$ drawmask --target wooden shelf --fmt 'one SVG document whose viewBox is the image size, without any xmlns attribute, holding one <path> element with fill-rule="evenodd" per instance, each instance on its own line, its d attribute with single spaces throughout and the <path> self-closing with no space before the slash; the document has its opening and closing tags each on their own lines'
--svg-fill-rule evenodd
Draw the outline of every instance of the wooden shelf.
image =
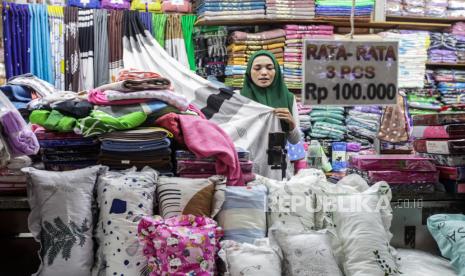
<svg viewBox="0 0 465 276">
<path fill-rule="evenodd" d="M 338 27 L 350 27 L 350 21 L 337 21 L 317 19 L 300 20 L 286 19 L 278 19 L 274 20 L 268 19 L 258 19 L 250 20 L 246 19 L 242 20 L 206 20 L 200 19 L 194 24 L 197 26 L 234 26 L 273 25 L 298 24 L 304 25 L 313 24 L 329 24 Z M 371 22 L 355 22 L 355 28 L 367 28 L 390 29 L 426 30 L 441 30 L 445 28 L 451 27 L 451 24 L 446 23 L 408 22 L 394 21 L 380 22 Z"/>
<path fill-rule="evenodd" d="M 442 18 L 430 17 L 410 16 L 386 16 L 386 21 L 394 21 L 407 22 L 411 22 L 442 23 L 453 23 L 463 21 L 465 22 L 465 17 L 455 18 Z"/>
<path fill-rule="evenodd" d="M 449 63 L 436 63 L 428 62 L 427 61 L 426 66 L 433 67 L 444 67 L 461 68 L 465 68 L 465 64 Z"/>
</svg>

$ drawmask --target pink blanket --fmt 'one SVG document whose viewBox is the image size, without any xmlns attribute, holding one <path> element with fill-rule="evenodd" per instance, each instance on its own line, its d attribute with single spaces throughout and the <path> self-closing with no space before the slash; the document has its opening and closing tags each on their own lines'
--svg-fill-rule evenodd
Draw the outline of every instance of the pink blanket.
<svg viewBox="0 0 465 276">
<path fill-rule="evenodd" d="M 108 99 L 105 93 L 99 90 L 93 89 L 95 90 L 90 90 L 90 92 L 88 96 L 88 101 L 93 104 L 98 105 L 125 105 L 141 103 L 147 102 L 153 100 L 151 99 L 128 99 L 112 101 L 108 100 Z"/>
</svg>

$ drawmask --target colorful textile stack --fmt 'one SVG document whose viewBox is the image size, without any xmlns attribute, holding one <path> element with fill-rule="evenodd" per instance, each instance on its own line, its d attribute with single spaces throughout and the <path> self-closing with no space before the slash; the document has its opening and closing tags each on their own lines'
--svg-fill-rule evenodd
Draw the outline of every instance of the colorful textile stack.
<svg viewBox="0 0 465 276">
<path fill-rule="evenodd" d="M 349 20 L 351 14 L 352 6 L 352 0 L 316 0 L 316 18 L 322 19 L 337 20 Z M 370 21 L 371 15 L 374 8 L 374 0 L 360 0 L 355 2 L 355 12 L 354 16 L 356 21 Z"/>
<path fill-rule="evenodd" d="M 455 34 L 445 33 L 431 33 L 430 36 L 431 41 L 428 52 L 429 54 L 429 61 L 435 63 L 457 63 L 456 45 L 457 41 Z"/>
<path fill-rule="evenodd" d="M 411 155 L 360 155 L 356 156 L 352 156 L 349 161 L 349 172 L 361 175 L 369 184 L 373 184 L 379 181 L 386 181 L 390 186 L 393 192 L 402 193 L 427 193 L 434 192 L 436 186 L 439 182 L 439 173 L 433 163 L 430 159 Z"/>
<path fill-rule="evenodd" d="M 104 134 L 99 137 L 101 144 L 99 159 L 99 163 L 109 166 L 112 169 L 126 169 L 135 166 L 139 169 L 148 166 L 160 172 L 160 174 L 173 176 L 173 167 L 171 159 L 171 152 L 169 136 L 171 139 L 173 135 L 164 129 L 160 128 L 142 128 L 126 131 L 117 131 Z"/>
<path fill-rule="evenodd" d="M 308 132 L 311 128 L 311 121 L 310 112 L 312 111 L 312 107 L 308 105 L 304 105 L 300 103 L 298 103 L 297 106 L 299 114 L 300 127 L 301 129 L 304 133 Z"/>
<path fill-rule="evenodd" d="M 197 14 L 199 19 L 208 20 L 232 20 L 255 19 L 261 19 L 265 18 L 265 0 L 246 0 L 248 1 L 230 0 L 223 1 L 215 0 L 202 0 L 198 2 L 197 10 Z"/>
<path fill-rule="evenodd" d="M 285 31 L 281 29 L 276 29 L 257 33 L 249 33 L 238 31 L 234 31 L 230 36 L 228 40 L 229 44 L 227 48 L 229 58 L 225 73 L 227 77 L 225 80 L 225 85 L 233 87 L 242 87 L 245 73 L 249 56 L 255 52 L 262 49 L 272 52 L 275 56 L 279 64 L 282 66 L 284 62 Z"/>
<path fill-rule="evenodd" d="M 424 88 L 414 88 L 408 89 L 406 88 L 399 90 L 406 95 L 408 110 L 408 115 L 428 114 L 437 113 L 442 106 L 440 99 L 441 95 L 436 88 L 436 83 L 434 79 L 434 70 L 427 70 L 425 76 Z"/>
<path fill-rule="evenodd" d="M 197 69 L 196 73 L 205 78 L 212 76 L 219 78 L 224 78 L 226 63 L 228 58 L 226 49 L 227 31 L 225 27 L 213 26 L 205 26 L 201 27 L 195 28 L 195 33 L 194 40 L 196 45 L 195 50 L 196 65 Z"/>
<path fill-rule="evenodd" d="M 334 27 L 327 25 L 311 25 L 307 26 L 301 25 L 287 25 L 284 27 L 286 38 L 284 53 L 284 69 L 283 73 L 285 82 L 289 89 L 301 89 L 303 80 L 302 77 L 302 61 L 303 49 L 302 47 L 304 38 L 330 38 L 333 34 Z"/>
<path fill-rule="evenodd" d="M 436 82 L 437 89 L 441 95 L 441 101 L 445 106 L 461 103 L 465 103 L 465 71 L 461 70 L 453 70 L 446 69 L 442 70 L 435 70 L 434 74 L 434 78 Z"/>
<path fill-rule="evenodd" d="M 429 17 L 443 17 L 448 11 L 448 0 L 388 0 L 386 9 L 388 16 L 411 16 L 420 17 L 424 16 Z"/>
<path fill-rule="evenodd" d="M 266 0 L 266 17 L 270 19 L 311 19 L 315 17 L 315 5 L 314 0 Z"/>
<path fill-rule="evenodd" d="M 313 126 L 310 135 L 312 138 L 323 139 L 330 139 L 338 141 L 342 141 L 347 133 L 347 129 L 345 125 L 345 112 L 343 107 L 324 107 L 314 106 L 310 114 Z"/>
<path fill-rule="evenodd" d="M 184 150 L 176 150 L 176 156 L 177 166 L 176 171 L 178 176 L 186 178 L 207 178 L 217 174 L 217 170 L 215 164 L 215 158 L 197 158 L 192 152 Z M 238 148 L 236 148 L 237 153 L 240 163 L 241 170 L 243 174 L 244 181 L 249 182 L 255 179 L 255 176 L 252 172 L 253 163 L 250 159 L 250 154 L 248 151 Z"/>
<path fill-rule="evenodd" d="M 414 125 L 412 134 L 417 140 L 414 141 L 414 147 L 416 152 L 425 157 L 432 158 L 438 167 L 440 174 L 441 183 L 445 185 L 446 190 L 451 193 L 465 193 L 465 112 L 459 113 L 443 113 L 428 115 L 421 115 L 413 116 L 413 121 Z"/>
<path fill-rule="evenodd" d="M 386 32 L 380 33 L 384 38 L 388 39 L 399 40 L 399 75 L 398 88 L 423 88 L 424 84 L 424 78 L 426 69 L 425 65 L 428 57 L 427 55 L 427 51 L 429 43 L 429 36 L 428 32 L 414 31 L 402 31 L 398 32 Z"/>
<path fill-rule="evenodd" d="M 55 171 L 64 171 L 84 168 L 90 166 L 96 165 L 99 149 L 99 143 L 97 139 L 91 138 L 85 138 L 80 135 L 68 132 L 69 133 L 61 133 L 49 131 L 39 128 L 35 132 L 40 144 L 40 153 L 45 169 Z"/>
<path fill-rule="evenodd" d="M 373 145 L 374 140 L 377 136 L 379 130 L 380 122 L 382 114 L 382 109 L 378 106 L 359 106 L 353 108 L 349 111 L 345 121 L 347 127 L 350 140 L 361 143 L 365 147 L 369 147 Z"/>
</svg>

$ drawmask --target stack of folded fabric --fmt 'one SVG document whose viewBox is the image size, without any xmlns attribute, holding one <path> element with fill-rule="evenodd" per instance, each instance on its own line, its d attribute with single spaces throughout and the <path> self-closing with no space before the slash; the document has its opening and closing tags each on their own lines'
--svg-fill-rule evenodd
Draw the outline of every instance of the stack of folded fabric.
<svg viewBox="0 0 465 276">
<path fill-rule="evenodd" d="M 445 113 L 413 116 L 413 122 L 414 126 L 412 135 L 416 138 L 414 145 L 415 151 L 421 155 L 433 159 L 440 173 L 440 182 L 445 185 L 446 190 L 451 193 L 465 193 L 465 112 L 455 113 Z"/>
<path fill-rule="evenodd" d="M 404 88 L 400 90 L 403 94 L 407 95 L 406 100 L 407 98 L 408 113 L 409 115 L 428 114 L 437 113 L 440 108 L 442 104 L 440 100 L 441 95 L 438 91 L 436 87 L 436 82 L 434 79 L 434 70 L 427 70 L 425 75 L 424 88 Z"/>
<path fill-rule="evenodd" d="M 301 129 L 304 134 L 308 134 L 307 133 L 311 128 L 311 120 L 310 113 L 312 109 L 311 106 L 307 105 L 304 105 L 300 103 L 298 103 L 297 106 L 299 114 L 300 126 Z"/>
<path fill-rule="evenodd" d="M 379 130 L 380 122 L 382 114 L 382 109 L 378 106 L 359 106 L 353 108 L 349 111 L 345 121 L 348 131 L 349 139 L 353 141 L 358 142 L 365 147 L 372 147 L 374 141 L 377 136 Z"/>
<path fill-rule="evenodd" d="M 272 52 L 275 56 L 278 63 L 282 66 L 284 62 L 285 31 L 281 29 L 275 29 L 273 30 L 256 33 L 248 33 L 240 31 L 234 31 L 230 36 L 228 40 L 229 44 L 227 48 L 229 60 L 224 74 L 228 77 L 225 80 L 225 85 L 233 87 L 240 87 L 242 86 L 249 56 L 259 50 L 263 49 Z"/>
<path fill-rule="evenodd" d="M 456 17 L 461 18 L 465 17 L 465 2 L 461 0 L 448 0 L 448 9 L 446 13 L 446 17 Z"/>
<path fill-rule="evenodd" d="M 347 20 L 350 18 L 352 7 L 352 0 L 316 0 L 316 18 L 334 20 Z M 374 8 L 375 0 L 360 0 L 355 2 L 355 12 L 354 16 L 355 20 L 360 21 L 370 21 L 372 12 Z"/>
<path fill-rule="evenodd" d="M 213 76 L 217 78 L 224 78 L 225 68 L 228 57 L 226 47 L 227 31 L 225 27 L 217 26 L 203 26 L 195 29 L 195 34 L 194 38 L 195 44 L 195 56 L 196 60 L 197 74 L 205 78 L 209 76 Z"/>
<path fill-rule="evenodd" d="M 455 35 L 456 41 L 456 49 L 457 63 L 465 63 L 465 36 L 463 35 Z"/>
<path fill-rule="evenodd" d="M 27 156 L 19 156 L 9 160 L 8 164 L 0 168 L 0 195 L 26 195 L 27 179 L 25 174 L 21 170 L 21 169 L 32 165 L 31 159 Z"/>
<path fill-rule="evenodd" d="M 448 0 L 426 0 L 425 3 L 425 16 L 430 17 L 443 17 L 447 10 L 448 4 Z"/>
<path fill-rule="evenodd" d="M 420 31 L 401 31 L 397 32 L 392 31 L 388 32 L 384 32 L 379 34 L 387 39 L 398 40 L 399 42 L 399 57 L 398 61 L 399 65 L 399 75 L 398 88 L 423 88 L 424 84 L 424 78 L 426 70 L 426 66 L 425 65 L 428 57 L 427 52 L 429 41 L 429 33 Z"/>
<path fill-rule="evenodd" d="M 403 0 L 403 15 L 410 16 L 424 16 L 426 12 L 426 1 L 424 0 Z"/>
<path fill-rule="evenodd" d="M 283 74 L 286 85 L 291 89 L 301 89 L 303 80 L 302 77 L 302 68 L 303 42 L 305 38 L 329 38 L 333 35 L 334 27 L 327 25 L 311 25 L 307 26 L 303 25 L 287 25 L 284 27 L 286 38 L 284 53 L 284 69 Z"/>
<path fill-rule="evenodd" d="M 42 128 L 38 128 L 34 131 L 40 143 L 40 153 L 45 169 L 55 171 L 64 171 L 84 168 L 89 166 L 96 165 L 99 149 L 99 143 L 97 139 L 91 138 L 86 138 L 80 135 L 71 132 L 61 133 L 54 131 L 48 131 Z"/>
<path fill-rule="evenodd" d="M 438 63 L 457 63 L 456 45 L 457 41 L 455 34 L 445 33 L 431 33 L 430 37 L 431 39 L 429 48 L 428 52 L 430 56 L 428 58 L 429 62 Z"/>
<path fill-rule="evenodd" d="M 176 150 L 176 156 L 177 166 L 176 171 L 178 176 L 188 178 L 207 178 L 217 174 L 214 158 L 197 158 L 192 152 L 184 150 Z M 253 167 L 253 163 L 250 159 L 250 154 L 248 151 L 238 148 L 236 149 L 240 163 L 240 165 L 244 180 L 246 183 L 251 181 L 255 179 L 255 176 L 252 171 Z"/>
<path fill-rule="evenodd" d="M 313 138 L 322 139 L 329 139 L 339 141 L 343 141 L 347 131 L 345 124 L 345 111 L 343 107 L 324 107 L 314 106 L 310 114 L 312 123 L 312 127 L 310 136 Z"/>
<path fill-rule="evenodd" d="M 449 106 L 454 104 L 465 103 L 465 71 L 461 70 L 453 70 L 446 69 L 442 70 L 435 70 L 434 76 L 436 83 L 437 89 L 441 95 L 441 101 L 445 106 Z"/>
<path fill-rule="evenodd" d="M 232 20 L 255 19 L 261 19 L 265 18 L 265 0 L 248 0 L 244 1 L 236 0 L 201 0 L 197 2 L 197 15 L 199 19 L 208 20 Z"/>
<path fill-rule="evenodd" d="M 137 129 L 124 131 L 117 131 L 104 134 L 99 137 L 101 144 L 100 154 L 98 159 L 101 164 L 109 166 L 112 169 L 125 169 L 135 166 L 139 169 L 148 166 L 158 171 L 163 175 L 169 175 L 173 176 L 173 166 L 171 156 L 170 140 L 167 137 L 173 137 L 171 133 L 161 128 L 141 128 Z"/>
<path fill-rule="evenodd" d="M 380 181 L 384 181 L 388 182 L 393 192 L 413 194 L 420 193 L 429 193 L 434 192 L 436 187 L 439 183 L 439 174 L 434 164 L 430 159 L 412 155 L 360 155 L 356 156 L 352 156 L 349 161 L 349 173 L 357 173 L 366 179 L 369 184 L 373 184 Z"/>
<path fill-rule="evenodd" d="M 315 17 L 315 5 L 314 0 L 266 0 L 266 17 L 272 19 L 311 19 Z"/>
</svg>

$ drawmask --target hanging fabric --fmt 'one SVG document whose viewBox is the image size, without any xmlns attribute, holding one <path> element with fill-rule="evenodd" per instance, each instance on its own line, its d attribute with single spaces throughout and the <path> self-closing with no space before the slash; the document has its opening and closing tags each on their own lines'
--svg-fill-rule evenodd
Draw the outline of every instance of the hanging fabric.
<svg viewBox="0 0 465 276">
<path fill-rule="evenodd" d="M 60 6 L 48 6 L 48 10 L 50 30 L 51 56 L 52 54 L 52 75 L 54 76 L 55 82 L 54 84 L 57 89 L 61 90 L 65 90 L 64 61 L 65 52 L 64 25 L 64 8 Z"/>
<path fill-rule="evenodd" d="M 142 22 L 147 30 L 151 33 L 152 33 L 152 13 L 150 12 L 139 12 L 139 17 Z"/>
<path fill-rule="evenodd" d="M 108 14 L 107 10 L 102 9 L 100 10 L 94 10 L 94 87 L 100 86 L 109 82 L 109 72 L 108 68 L 109 60 L 109 55 L 108 51 L 109 47 L 108 38 L 108 29 L 107 25 L 108 21 Z"/>
<path fill-rule="evenodd" d="M 21 5 L 7 2 L 3 2 L 2 14 L 3 16 L 3 30 L 4 52 L 4 58 L 6 78 L 30 72 L 30 18 L 28 5 Z"/>
<path fill-rule="evenodd" d="M 93 22 L 94 14 L 94 10 L 78 10 L 79 34 L 80 61 L 80 67 L 79 90 L 88 90 L 94 88 L 94 60 L 93 62 L 94 54 L 94 27 Z"/>
<path fill-rule="evenodd" d="M 123 28 L 123 16 L 124 12 L 117 10 L 111 10 L 110 13 L 108 28 L 109 40 L 109 76 L 111 82 L 115 82 L 116 79 L 120 70 L 123 69 L 123 48 L 122 44 Z"/>
<path fill-rule="evenodd" d="M 65 90 L 74 91 L 79 91 L 79 73 L 80 69 L 79 62 L 80 64 L 79 53 L 79 44 L 78 21 L 78 8 L 72 7 L 64 7 L 65 15 L 64 13 L 65 29 L 65 86 Z"/>
<path fill-rule="evenodd" d="M 177 60 L 187 68 L 189 68 L 189 62 L 187 56 L 185 44 L 184 42 L 182 29 L 181 24 L 181 16 L 176 14 L 170 14 L 167 19 L 166 32 L 165 49 L 171 56 Z"/>
<path fill-rule="evenodd" d="M 181 19 L 183 35 L 184 39 L 187 56 L 189 64 L 189 68 L 193 71 L 196 71 L 195 54 L 194 42 L 193 37 L 193 31 L 195 22 L 198 16 L 194 15 L 182 15 Z"/>
<path fill-rule="evenodd" d="M 44 80 L 54 85 L 54 77 L 52 73 L 52 61 L 50 45 L 50 34 L 49 29 L 47 9 L 45 5 L 37 4 L 28 4 L 29 12 L 31 16 L 30 33 L 30 69 L 31 73 Z"/>
<path fill-rule="evenodd" d="M 165 35 L 167 16 L 166 14 L 153 14 L 152 17 L 152 34 L 155 39 L 160 45 L 160 46 L 164 48 L 165 44 Z"/>
</svg>

